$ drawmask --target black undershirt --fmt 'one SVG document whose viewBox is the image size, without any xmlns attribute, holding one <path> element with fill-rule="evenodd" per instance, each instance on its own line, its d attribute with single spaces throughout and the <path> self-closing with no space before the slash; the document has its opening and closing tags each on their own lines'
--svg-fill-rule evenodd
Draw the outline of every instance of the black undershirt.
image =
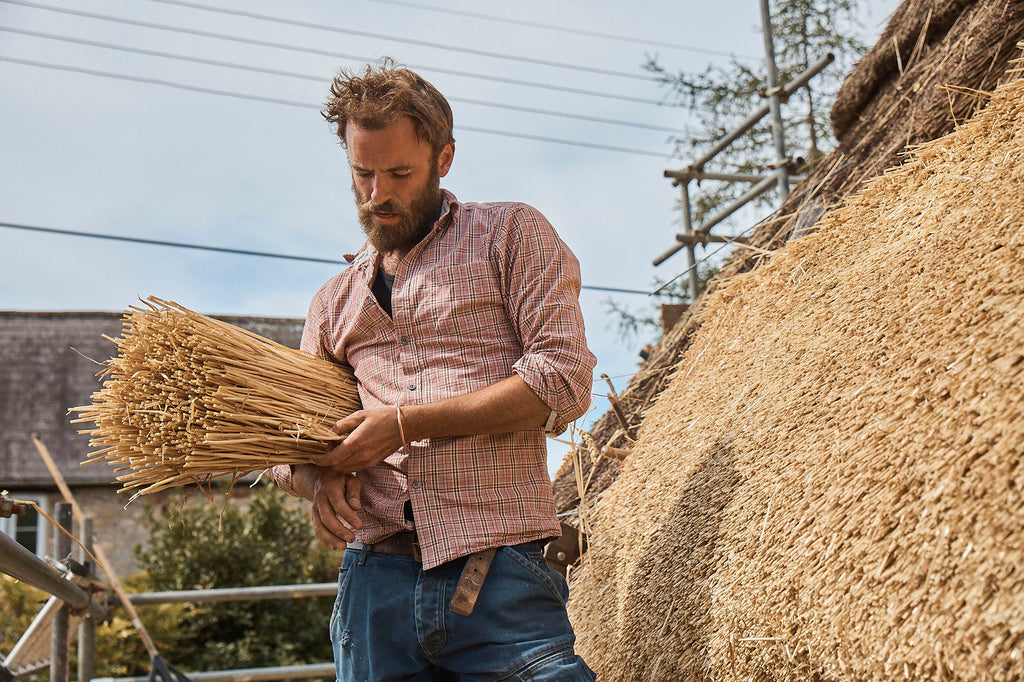
<svg viewBox="0 0 1024 682">
<path fill-rule="evenodd" d="M 393 317 L 392 310 L 392 293 L 395 277 L 386 273 L 383 269 L 379 269 L 371 288 L 374 295 L 382 309 L 387 313 L 389 317 Z"/>
</svg>

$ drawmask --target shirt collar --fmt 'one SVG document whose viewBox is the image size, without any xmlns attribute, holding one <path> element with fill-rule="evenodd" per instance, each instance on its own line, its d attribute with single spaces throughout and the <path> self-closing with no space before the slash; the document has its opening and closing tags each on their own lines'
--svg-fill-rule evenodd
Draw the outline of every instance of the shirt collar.
<svg viewBox="0 0 1024 682">
<path fill-rule="evenodd" d="M 446 189 L 442 189 L 442 205 L 439 219 L 435 224 L 434 230 L 439 234 L 446 230 L 450 226 L 454 220 L 455 213 L 459 207 L 459 203 L 453 193 Z"/>
</svg>

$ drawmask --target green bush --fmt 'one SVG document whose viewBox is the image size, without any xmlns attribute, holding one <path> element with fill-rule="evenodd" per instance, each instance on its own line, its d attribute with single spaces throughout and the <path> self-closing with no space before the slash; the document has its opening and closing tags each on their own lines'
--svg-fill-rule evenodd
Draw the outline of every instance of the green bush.
<svg viewBox="0 0 1024 682">
<path fill-rule="evenodd" d="M 0 654 L 8 655 L 31 623 L 37 612 L 42 608 L 49 596 L 44 592 L 20 582 L 5 574 L 0 574 Z"/>
</svg>

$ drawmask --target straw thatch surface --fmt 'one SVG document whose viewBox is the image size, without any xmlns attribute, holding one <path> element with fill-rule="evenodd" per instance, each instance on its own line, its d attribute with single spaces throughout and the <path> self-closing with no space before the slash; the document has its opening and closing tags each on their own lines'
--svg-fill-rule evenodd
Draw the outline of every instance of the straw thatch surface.
<svg viewBox="0 0 1024 682">
<path fill-rule="evenodd" d="M 869 180 L 898 163 L 905 145 L 923 143 L 951 132 L 956 122 L 965 120 L 987 101 L 981 93 L 993 90 L 1016 52 L 1015 44 L 1024 38 L 1024 3 L 1017 0 L 907 0 L 895 11 L 877 44 L 848 76 L 838 96 L 833 113 L 840 144 L 789 196 L 775 216 L 760 226 L 750 239 L 756 247 L 773 250 L 782 247 L 793 232 L 804 230 Z M 664 388 L 666 371 L 676 363 L 699 326 L 694 315 L 687 315 L 661 342 L 621 397 L 623 410 L 632 425 L 640 425 L 643 415 Z M 560 513 L 573 509 L 579 504 L 573 460 L 568 456 L 555 478 L 555 501 Z M 590 480 L 588 496 L 602 491 L 618 476 L 619 461 L 601 458 L 592 469 L 589 457 L 582 458 L 583 478 Z M 710 291 L 736 274 L 753 270 L 760 257 L 754 252 L 739 249 L 723 267 L 719 276 L 709 284 Z M 616 416 L 608 411 L 589 431 L 598 445 L 605 445 L 619 428 Z M 691 310 L 695 314 L 704 303 L 700 297 Z M 900 58 L 896 59 L 895 45 L 899 45 Z M 621 437 L 612 445 L 625 443 Z"/>
<path fill-rule="evenodd" d="M 954 133 L 919 149 L 907 164 L 880 177 L 821 222 L 817 233 L 797 241 L 754 272 L 736 277 L 706 301 L 701 325 L 666 390 L 645 417 L 636 449 L 595 507 L 588 559 L 578 573 L 569 609 L 578 634 L 578 649 L 604 680 L 672 679 L 853 680 L 931 679 L 1007 680 L 1024 678 L 1024 192 L 1024 79 L 997 90 L 986 110 Z"/>
</svg>

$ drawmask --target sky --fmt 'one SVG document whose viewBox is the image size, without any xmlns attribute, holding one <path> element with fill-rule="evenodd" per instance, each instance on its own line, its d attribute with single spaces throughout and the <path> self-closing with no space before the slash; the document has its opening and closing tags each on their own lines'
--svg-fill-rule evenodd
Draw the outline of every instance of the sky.
<svg viewBox="0 0 1024 682">
<path fill-rule="evenodd" d="M 608 302 L 649 315 L 656 301 L 643 293 L 686 270 L 683 251 L 656 268 L 651 261 L 673 244 L 679 228 L 678 191 L 662 172 L 687 165 L 671 155 L 670 137 L 691 120 L 641 68 L 650 55 L 671 69 L 695 72 L 733 58 L 763 65 L 759 2 L 752 0 L 623 3 L 610 0 L 520 0 L 515 3 L 400 0 L 0 0 L 0 223 L 333 260 L 358 249 L 363 240 L 355 215 L 345 153 L 319 111 L 335 73 L 387 56 L 419 72 L 450 98 L 454 113 L 457 156 L 443 185 L 464 201 L 522 200 L 542 210 L 580 260 L 588 343 L 598 359 L 593 406 L 577 426 L 585 430 L 607 410 L 605 374 L 621 392 L 640 363 L 638 351 L 647 339 L 622 340 Z M 302 317 L 315 290 L 339 269 L 338 265 L 105 240 L 0 226 L 0 309 L 30 311 L 119 311 L 152 294 L 207 314 Z M 869 0 L 862 15 L 863 40 L 872 45 L 897 1 Z M 548 468 L 554 473 L 568 448 L 551 441 Z"/>
</svg>

